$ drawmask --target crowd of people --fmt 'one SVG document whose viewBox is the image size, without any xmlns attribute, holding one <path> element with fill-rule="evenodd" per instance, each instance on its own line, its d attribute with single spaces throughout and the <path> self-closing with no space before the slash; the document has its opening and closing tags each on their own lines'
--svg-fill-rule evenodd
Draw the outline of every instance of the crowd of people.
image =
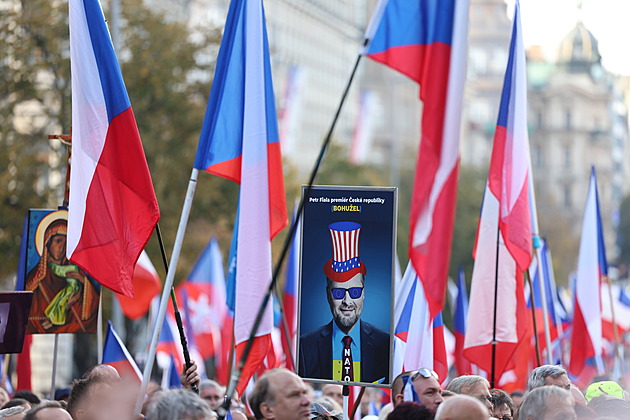
<svg viewBox="0 0 630 420">
<path fill-rule="evenodd" d="M 273 369 L 260 376 L 249 394 L 241 400 L 236 395 L 232 400 L 228 412 L 224 410 L 225 388 L 217 382 L 207 379 L 201 380 L 195 365 L 183 371 L 180 376 L 183 389 L 162 390 L 158 384 L 152 382 L 147 389 L 141 414 L 134 414 L 138 383 L 120 376 L 116 369 L 108 365 L 98 365 L 73 382 L 71 388 L 56 393 L 55 400 L 42 400 L 31 391 L 18 391 L 11 397 L 0 387 L 0 419 L 17 420 L 215 420 L 221 417 L 236 420 L 343 420 L 343 386 L 336 384 L 312 385 L 303 381 L 301 377 L 286 369 Z M 565 369 L 558 365 L 545 365 L 532 370 L 526 390 L 509 394 L 500 389 L 491 389 L 488 379 L 475 375 L 465 375 L 453 378 L 443 390 L 435 372 L 425 368 L 400 374 L 393 381 L 388 403 L 378 407 L 375 412 L 372 396 L 359 402 L 357 418 L 370 420 L 630 420 L 630 396 L 618 383 L 608 380 L 595 381 L 583 392 L 571 383 Z M 384 394 L 379 388 L 368 388 L 372 391 Z M 193 384 L 198 388 L 199 394 L 192 392 Z"/>
</svg>

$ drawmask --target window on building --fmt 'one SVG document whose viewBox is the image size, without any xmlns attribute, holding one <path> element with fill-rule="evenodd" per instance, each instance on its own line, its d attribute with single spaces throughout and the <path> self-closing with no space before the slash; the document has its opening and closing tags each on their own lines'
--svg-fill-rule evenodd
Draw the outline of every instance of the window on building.
<svg viewBox="0 0 630 420">
<path fill-rule="evenodd" d="M 567 146 L 565 146 L 563 150 L 563 162 L 564 168 L 568 168 L 567 169 L 571 168 L 571 148 Z"/>
<path fill-rule="evenodd" d="M 572 113 L 570 109 L 567 109 L 565 112 L 565 127 L 568 131 L 569 130 L 572 128 Z"/>
<path fill-rule="evenodd" d="M 539 109 L 536 113 L 536 123 L 538 128 L 542 128 L 544 124 L 544 118 L 543 111 Z"/>
<path fill-rule="evenodd" d="M 572 198 L 571 189 L 570 185 L 564 185 L 563 190 L 563 204 L 566 209 L 570 209 L 572 206 Z"/>
</svg>

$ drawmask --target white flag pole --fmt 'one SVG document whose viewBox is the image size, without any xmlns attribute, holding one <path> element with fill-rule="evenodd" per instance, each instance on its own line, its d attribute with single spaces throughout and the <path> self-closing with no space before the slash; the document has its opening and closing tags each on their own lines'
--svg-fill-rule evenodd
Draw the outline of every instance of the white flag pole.
<svg viewBox="0 0 630 420">
<path fill-rule="evenodd" d="M 158 311 L 154 326 L 151 342 L 144 369 L 142 383 L 134 411 L 135 414 L 140 414 L 146 391 L 151 375 L 152 369 L 155 359 L 158 342 L 165 316 L 170 293 L 173 283 L 178 262 L 189 217 L 196 188 L 198 173 L 198 169 L 193 168 L 189 182 L 185 199 L 170 261 L 169 268 L 163 288 L 162 294 Z"/>
</svg>

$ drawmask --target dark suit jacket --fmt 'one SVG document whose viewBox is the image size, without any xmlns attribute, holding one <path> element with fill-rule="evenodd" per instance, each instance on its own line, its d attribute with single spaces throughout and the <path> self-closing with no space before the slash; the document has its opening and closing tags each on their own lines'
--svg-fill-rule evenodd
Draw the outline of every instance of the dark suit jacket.
<svg viewBox="0 0 630 420">
<path fill-rule="evenodd" d="M 332 380 L 332 320 L 331 322 L 315 330 L 300 337 L 299 352 L 298 374 L 305 378 Z M 390 340 L 390 334 L 364 321 L 360 321 L 361 345 L 361 382 L 370 383 L 385 377 L 384 384 L 389 384 Z"/>
</svg>

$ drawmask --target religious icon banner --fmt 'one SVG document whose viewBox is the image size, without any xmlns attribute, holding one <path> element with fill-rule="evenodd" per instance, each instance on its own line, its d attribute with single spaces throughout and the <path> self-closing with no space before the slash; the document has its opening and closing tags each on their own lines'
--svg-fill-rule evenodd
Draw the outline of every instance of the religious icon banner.
<svg viewBox="0 0 630 420">
<path fill-rule="evenodd" d="M 52 333 L 92 333 L 96 332 L 100 290 L 100 285 L 83 270 L 66 258 L 67 224 L 68 210 L 53 210 L 31 209 L 28 216 L 28 225 L 26 233 L 26 258 L 24 284 L 24 290 L 33 292 L 33 300 L 26 330 L 27 334 Z"/>
<path fill-rule="evenodd" d="M 300 249 L 300 271 L 298 306 L 297 373 L 307 381 L 351 385 L 386 387 L 391 384 L 393 345 L 393 293 L 395 270 L 395 253 L 397 205 L 397 189 L 386 187 L 359 187 L 314 186 L 305 201 Z"/>
</svg>

